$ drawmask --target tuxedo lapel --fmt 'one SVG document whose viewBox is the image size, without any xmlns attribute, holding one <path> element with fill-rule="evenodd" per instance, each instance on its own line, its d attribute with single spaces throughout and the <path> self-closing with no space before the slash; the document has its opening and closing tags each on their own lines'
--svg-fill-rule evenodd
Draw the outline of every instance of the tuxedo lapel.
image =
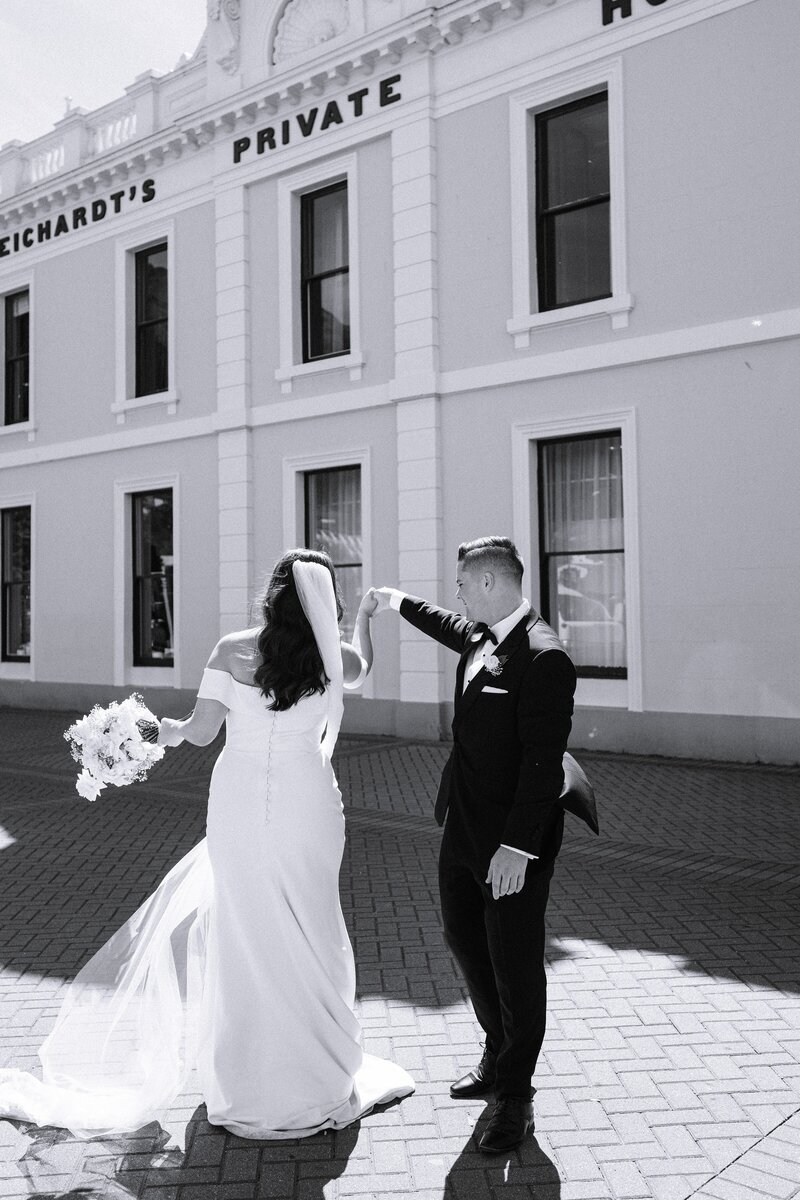
<svg viewBox="0 0 800 1200">
<path fill-rule="evenodd" d="M 464 678 L 469 660 L 474 651 L 483 639 L 483 634 L 480 632 L 472 632 L 468 637 L 464 648 L 461 654 L 457 668 L 456 683 L 456 707 L 464 689 Z"/>
<path fill-rule="evenodd" d="M 454 724 L 458 724 L 473 706 L 490 674 L 482 667 L 470 681 L 466 689 L 462 688 L 468 659 L 475 647 L 482 639 L 479 634 L 468 641 L 468 646 L 460 660 L 457 672 L 456 693 L 454 707 Z M 494 651 L 495 656 L 509 658 L 518 650 L 529 629 L 538 618 L 531 610 L 518 622 L 503 641 Z"/>
</svg>

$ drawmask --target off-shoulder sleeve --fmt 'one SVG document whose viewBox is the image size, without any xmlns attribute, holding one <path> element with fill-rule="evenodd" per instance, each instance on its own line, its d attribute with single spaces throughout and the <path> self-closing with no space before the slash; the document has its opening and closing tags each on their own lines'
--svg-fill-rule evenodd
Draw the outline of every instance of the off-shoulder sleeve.
<svg viewBox="0 0 800 1200">
<path fill-rule="evenodd" d="M 227 707 L 231 708 L 233 687 L 231 675 L 226 671 L 207 667 L 204 671 L 197 697 L 219 701 Z"/>
</svg>

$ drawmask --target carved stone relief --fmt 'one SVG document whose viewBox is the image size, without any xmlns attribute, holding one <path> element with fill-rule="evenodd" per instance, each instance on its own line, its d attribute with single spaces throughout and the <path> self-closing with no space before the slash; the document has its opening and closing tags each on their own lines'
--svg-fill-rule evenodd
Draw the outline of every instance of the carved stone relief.
<svg viewBox="0 0 800 1200">
<path fill-rule="evenodd" d="M 274 40 L 273 63 L 279 64 L 300 56 L 320 45 L 337 37 L 346 31 L 350 23 L 349 0 L 289 0 L 278 24 Z"/>
<path fill-rule="evenodd" d="M 216 60 L 227 74 L 234 74 L 239 68 L 240 56 L 240 0 L 208 0 L 208 15 L 210 22 L 216 23 L 218 34 L 216 41 L 218 51 L 215 55 Z"/>
</svg>

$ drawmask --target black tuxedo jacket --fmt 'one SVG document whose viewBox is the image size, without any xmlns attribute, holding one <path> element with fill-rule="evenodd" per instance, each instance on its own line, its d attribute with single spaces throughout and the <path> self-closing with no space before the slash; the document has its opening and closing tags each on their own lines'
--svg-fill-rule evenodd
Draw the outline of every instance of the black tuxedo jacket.
<svg viewBox="0 0 800 1200">
<path fill-rule="evenodd" d="M 414 626 L 460 655 L 456 681 L 452 752 L 444 770 L 434 811 L 439 824 L 452 821 L 475 858 L 486 863 L 502 843 L 546 859 L 558 852 L 563 810 L 558 800 L 565 780 L 562 761 L 570 731 L 576 678 L 575 668 L 553 629 L 532 611 L 520 620 L 494 652 L 500 665 L 497 675 L 482 668 L 463 690 L 466 663 L 482 636 L 473 622 L 414 597 L 403 597 L 400 614 Z"/>
</svg>

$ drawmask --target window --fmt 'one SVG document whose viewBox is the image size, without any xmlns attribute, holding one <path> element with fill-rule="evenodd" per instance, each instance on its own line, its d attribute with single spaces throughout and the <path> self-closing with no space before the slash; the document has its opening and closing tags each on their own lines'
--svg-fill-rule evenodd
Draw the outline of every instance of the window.
<svg viewBox="0 0 800 1200">
<path fill-rule="evenodd" d="M 581 676 L 627 678 L 622 469 L 621 436 L 619 430 L 583 436 L 542 441 L 538 445 L 539 533 L 542 613 L 560 635 Z"/>
<path fill-rule="evenodd" d="M 5 297 L 5 397 L 4 420 L 6 425 L 29 421 L 29 320 L 30 312 L 29 293 L 27 289 Z"/>
<path fill-rule="evenodd" d="M 348 205 L 347 182 L 343 181 L 301 196 L 301 285 L 303 362 L 308 363 L 318 359 L 347 354 L 350 350 Z"/>
<path fill-rule="evenodd" d="M 168 248 L 166 242 L 135 253 L 135 397 L 141 397 L 167 391 L 169 386 L 168 303 Z"/>
<path fill-rule="evenodd" d="M 173 501 L 172 488 L 132 494 L 133 570 L 133 666 L 174 666 L 173 550 Z"/>
<path fill-rule="evenodd" d="M 538 113 L 535 118 L 536 210 L 536 249 L 538 308 L 541 312 L 611 297 L 610 199 L 608 98 L 605 92 Z"/>
<path fill-rule="evenodd" d="M 31 646 L 31 507 L 26 505 L 2 510 L 2 660 L 8 662 L 29 662 Z"/>
<path fill-rule="evenodd" d="M 310 548 L 325 551 L 332 559 L 336 572 L 338 586 L 344 602 L 345 612 L 341 627 L 346 640 L 352 639 L 356 616 L 362 595 L 363 579 L 363 552 L 361 494 L 361 466 L 348 466 L 331 469 L 304 472 L 305 528 L 305 544 Z"/>
</svg>

